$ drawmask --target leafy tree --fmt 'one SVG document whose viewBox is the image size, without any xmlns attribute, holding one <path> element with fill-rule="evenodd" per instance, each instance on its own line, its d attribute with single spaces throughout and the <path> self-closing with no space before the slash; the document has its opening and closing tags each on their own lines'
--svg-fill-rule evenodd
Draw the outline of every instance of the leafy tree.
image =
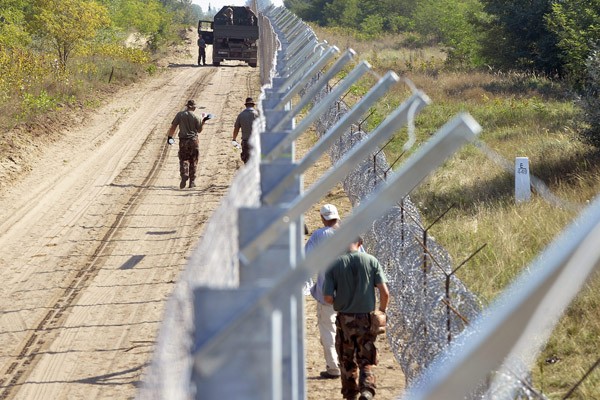
<svg viewBox="0 0 600 400">
<path fill-rule="evenodd" d="M 466 63 L 470 65 L 477 64 L 480 37 L 479 32 L 474 22 L 481 17 L 483 11 L 479 0 L 422 0 L 418 5 L 413 15 L 414 29 L 423 36 L 432 36 L 440 43 L 448 47 L 450 62 Z"/>
<path fill-rule="evenodd" d="M 582 137 L 587 141 L 598 148 L 600 148 L 600 49 L 592 49 L 586 63 L 586 83 L 580 91 L 581 95 L 578 100 L 578 102 L 582 109 L 582 117 L 589 127 L 581 132 Z"/>
<path fill-rule="evenodd" d="M 152 34 L 158 31 L 161 25 L 167 17 L 164 7 L 158 0 L 129 0 L 121 2 L 120 6 L 116 10 L 112 20 L 119 26 L 125 28 L 136 28 L 140 33 L 147 34 Z"/>
<path fill-rule="evenodd" d="M 311 21 L 323 26 L 332 25 L 355 29 L 369 36 L 380 34 L 384 32 L 399 32 L 411 29 L 411 17 L 420 0 L 288 0 L 284 0 L 284 4 L 288 9 L 299 17 L 307 21 Z"/>
<path fill-rule="evenodd" d="M 559 55 L 574 84 L 578 87 L 591 76 L 586 71 L 590 63 L 589 58 L 593 48 L 600 44 L 600 0 L 574 0 L 567 2 L 553 2 L 551 12 L 545 17 L 549 28 L 558 38 L 558 48 L 562 51 Z"/>
<path fill-rule="evenodd" d="M 196 25 L 198 19 L 192 7 L 192 0 L 159 0 L 166 10 L 171 13 L 172 17 L 172 22 L 186 25 L 187 26 L 192 25 Z M 163 30 L 167 28 L 164 26 Z"/>
<path fill-rule="evenodd" d="M 191 8 L 193 13 L 195 17 L 195 19 L 209 19 L 211 14 L 210 13 L 210 9 L 211 11 L 210 4 L 206 11 L 203 10 L 200 5 L 196 4 L 192 4 Z"/>
<path fill-rule="evenodd" d="M 334 0 L 325 5 L 323 12 L 329 25 L 335 25 L 349 27 L 353 28 L 357 26 L 361 23 L 362 19 L 361 9 L 359 7 L 359 0 Z"/>
<path fill-rule="evenodd" d="M 377 1 L 369 1 L 376 4 L 373 12 L 382 17 L 383 17 L 384 29 L 389 32 L 394 32 L 407 31 L 412 29 L 411 23 L 412 17 L 420 1 L 416 0 L 404 0 L 400 1 L 396 0 L 381 0 Z M 372 12 L 367 8 L 365 8 L 366 13 Z"/>
<path fill-rule="evenodd" d="M 384 28 L 388 31 L 398 31 L 398 29 L 409 29 L 410 20 L 417 6 L 420 1 L 414 0 L 362 0 L 359 4 L 361 12 L 361 17 L 363 21 L 369 19 L 373 16 L 376 16 L 383 20 Z"/>
<path fill-rule="evenodd" d="M 106 8 L 93 1 L 83 0 L 36 0 L 32 24 L 35 31 L 48 40 L 57 53 L 59 62 L 62 68 L 65 69 L 70 56 L 77 46 L 93 38 L 99 29 L 109 24 L 108 12 Z"/>
<path fill-rule="evenodd" d="M 384 28 L 384 18 L 380 15 L 374 14 L 368 16 L 361 22 L 360 27 L 360 31 L 365 35 L 372 37 L 378 35 L 382 33 Z"/>
<path fill-rule="evenodd" d="M 553 0 L 481 0 L 485 11 L 490 17 L 478 20 L 485 36 L 482 40 L 481 52 L 486 61 L 492 65 L 505 68 L 530 69 L 552 73 L 562 72 L 562 64 L 558 56 L 557 38 L 548 28 L 546 22 L 546 16 L 551 10 L 551 4 Z"/>
<path fill-rule="evenodd" d="M 22 0 L 0 0 L 0 48 L 4 46 L 13 48 L 14 47 L 25 47 L 30 41 L 30 36 L 24 27 L 25 27 L 25 15 L 26 11 L 29 6 L 29 2 Z"/>
<path fill-rule="evenodd" d="M 328 22 L 323 11 L 326 5 L 332 1 L 325 0 L 284 0 L 285 7 L 302 19 L 308 21 L 315 22 L 322 26 L 326 26 Z"/>
</svg>

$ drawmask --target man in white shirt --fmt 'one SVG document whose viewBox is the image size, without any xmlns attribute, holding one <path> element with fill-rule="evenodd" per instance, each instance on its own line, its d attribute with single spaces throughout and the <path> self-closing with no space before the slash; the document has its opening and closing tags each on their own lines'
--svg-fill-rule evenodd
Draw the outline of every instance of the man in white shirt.
<svg viewBox="0 0 600 400">
<path fill-rule="evenodd" d="M 326 364 L 326 370 L 321 372 L 320 376 L 327 379 L 333 379 L 340 378 L 340 371 L 337 352 L 335 346 L 336 327 L 335 323 L 336 315 L 332 305 L 326 303 L 323 296 L 323 291 L 324 273 L 318 273 L 317 282 L 311 287 L 310 292 L 317 302 L 317 318 L 321 344 L 323 348 Z M 325 239 L 334 234 L 334 230 L 339 227 L 340 218 L 336 207 L 331 204 L 325 204 L 320 210 L 320 214 L 323 226 L 312 233 L 305 245 L 305 253 L 308 253 Z"/>
</svg>

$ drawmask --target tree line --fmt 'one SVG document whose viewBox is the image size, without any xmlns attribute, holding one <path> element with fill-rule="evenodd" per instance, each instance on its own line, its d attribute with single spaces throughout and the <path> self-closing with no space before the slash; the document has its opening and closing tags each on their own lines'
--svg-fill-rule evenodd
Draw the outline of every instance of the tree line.
<svg viewBox="0 0 600 400">
<path fill-rule="evenodd" d="M 305 21 L 313 22 L 322 26 L 335 26 L 355 30 L 358 37 L 374 38 L 385 33 L 404 34 L 411 40 L 411 45 L 436 43 L 444 47 L 447 52 L 449 65 L 471 68 L 484 67 L 506 70 L 521 70 L 544 74 L 564 81 L 576 92 L 582 96 L 585 118 L 592 126 L 592 137 L 597 136 L 600 145 L 600 110 L 598 98 L 600 91 L 600 65 L 599 56 L 600 30 L 600 0 L 359 0 L 284 0 L 285 6 Z"/>
<path fill-rule="evenodd" d="M 195 25 L 198 19 L 205 16 L 201 8 L 197 5 L 192 4 L 191 0 L 13 0 L 0 0 L 0 49 L 26 49 L 35 44 L 40 51 L 44 45 L 54 50 L 62 67 L 66 66 L 70 54 L 79 46 L 93 40 L 105 40 L 118 39 L 122 33 L 135 31 L 149 38 L 151 44 L 156 45 L 167 36 L 172 27 L 183 25 Z"/>
<path fill-rule="evenodd" d="M 188 0 L 0 0 L 0 126 L 11 125 L 35 115 L 77 102 L 85 101 L 86 94 L 101 89 L 108 79 L 125 83 L 133 81 L 145 72 L 152 72 L 157 69 L 152 60 L 161 47 L 180 40 L 178 33 L 191 26 L 196 26 L 198 19 L 209 19 L 217 11 L 212 9 L 205 10 Z M 143 38 L 144 47 L 131 46 L 127 39 L 133 36 Z"/>
</svg>

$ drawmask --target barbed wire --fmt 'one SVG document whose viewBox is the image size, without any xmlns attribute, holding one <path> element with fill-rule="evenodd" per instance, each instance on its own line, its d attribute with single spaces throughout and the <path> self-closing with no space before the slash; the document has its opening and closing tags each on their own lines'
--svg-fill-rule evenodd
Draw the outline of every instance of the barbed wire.
<svg viewBox="0 0 600 400">
<path fill-rule="evenodd" d="M 391 302 L 388 308 L 388 322 L 387 339 L 397 361 L 404 372 L 407 385 L 411 384 L 447 347 L 451 340 L 462 332 L 469 322 L 481 314 L 482 306 L 479 300 L 454 274 L 452 268 L 453 262 L 448 252 L 428 234 L 428 229 L 424 226 L 418 209 L 408 196 L 398 200 L 397 206 L 388 211 L 386 215 L 373 223 L 368 232 L 363 232 L 367 251 L 377 257 L 384 266 L 388 276 Z M 371 194 L 385 177 L 390 167 L 383 152 L 379 151 L 359 164 L 342 182 L 343 188 L 354 208 Z M 472 393 L 472 398 L 536 399 L 541 397 L 533 388 L 529 371 L 520 362 L 515 361 L 513 370 L 518 373 L 497 375 L 495 384 L 488 388 L 483 382 L 480 388 Z M 355 125 L 342 135 L 328 152 L 333 165 L 357 143 L 369 134 Z M 323 115 L 316 124 L 317 136 L 323 135 L 350 109 L 343 101 L 339 102 Z M 402 149 L 407 150 L 414 145 L 414 112 L 409 119 L 408 130 L 412 132 Z M 322 88 L 316 103 L 327 94 L 327 88 Z"/>
</svg>

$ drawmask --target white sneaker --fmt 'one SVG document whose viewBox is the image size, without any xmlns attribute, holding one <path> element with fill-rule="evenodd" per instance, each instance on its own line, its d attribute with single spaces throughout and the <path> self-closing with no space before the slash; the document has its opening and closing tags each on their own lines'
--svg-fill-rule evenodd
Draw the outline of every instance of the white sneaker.
<svg viewBox="0 0 600 400">
<path fill-rule="evenodd" d="M 311 294 L 310 290 L 313 285 L 313 282 L 311 278 L 310 280 L 304 283 L 303 292 L 304 295 L 307 296 Z"/>
</svg>

